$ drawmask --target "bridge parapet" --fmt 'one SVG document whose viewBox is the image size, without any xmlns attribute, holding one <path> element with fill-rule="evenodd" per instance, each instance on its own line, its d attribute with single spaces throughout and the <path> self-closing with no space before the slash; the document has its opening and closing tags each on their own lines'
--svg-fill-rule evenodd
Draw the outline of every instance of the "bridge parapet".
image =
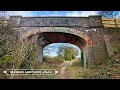
<svg viewBox="0 0 120 90">
<path fill-rule="evenodd" d="M 10 19 L 8 20 L 1 20 L 0 18 L 0 25 L 3 24 L 7 25 L 8 22 L 9 24 L 9 20 L 13 26 L 18 27 L 48 27 L 46 26 L 53 27 L 57 26 L 66 27 L 79 27 L 83 28 L 96 27 L 103 27 L 108 28 L 106 27 L 110 28 L 108 27 L 113 28 L 120 28 L 120 19 L 118 18 L 101 18 L 101 16 L 97 16 L 81 17 L 30 17 L 14 16 L 10 16 Z"/>
<path fill-rule="evenodd" d="M 89 27 L 98 27 L 96 28 L 100 27 L 104 27 L 103 26 L 101 19 L 101 16 L 97 16 L 81 17 L 29 17 L 15 16 L 11 16 L 10 19 L 11 25 L 12 23 L 15 27 L 19 26 L 20 27 L 58 27 L 56 26 L 63 27 L 81 27 L 83 28 L 86 27 L 84 28 Z"/>
</svg>

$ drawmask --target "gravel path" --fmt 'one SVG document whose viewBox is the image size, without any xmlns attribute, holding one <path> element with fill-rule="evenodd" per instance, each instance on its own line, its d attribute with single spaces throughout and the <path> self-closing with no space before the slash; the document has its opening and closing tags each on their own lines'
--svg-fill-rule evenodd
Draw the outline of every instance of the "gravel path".
<svg viewBox="0 0 120 90">
<path fill-rule="evenodd" d="M 60 72 L 61 76 L 61 79 L 67 79 L 65 76 L 65 72 L 66 68 L 70 66 L 71 64 L 72 66 L 72 62 L 69 61 L 64 63 L 63 62 L 62 67 Z"/>
</svg>

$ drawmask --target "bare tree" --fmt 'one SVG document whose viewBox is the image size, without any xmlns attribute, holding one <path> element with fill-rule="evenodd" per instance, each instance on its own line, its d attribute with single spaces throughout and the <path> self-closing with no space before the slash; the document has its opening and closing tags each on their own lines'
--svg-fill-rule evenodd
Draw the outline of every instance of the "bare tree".
<svg viewBox="0 0 120 90">
<path fill-rule="evenodd" d="M 114 18 L 119 17 L 119 11 L 98 11 L 98 14 L 104 16 L 102 17 Z"/>
<path fill-rule="evenodd" d="M 76 57 L 78 54 L 78 50 L 70 46 L 68 46 L 62 45 L 64 46 L 60 46 L 58 50 L 58 56 L 64 59 L 65 60 L 69 60 L 76 59 Z"/>
<path fill-rule="evenodd" d="M 6 11 L 0 11 L 0 19 L 5 19 L 6 15 L 7 17 L 8 12 Z"/>
</svg>

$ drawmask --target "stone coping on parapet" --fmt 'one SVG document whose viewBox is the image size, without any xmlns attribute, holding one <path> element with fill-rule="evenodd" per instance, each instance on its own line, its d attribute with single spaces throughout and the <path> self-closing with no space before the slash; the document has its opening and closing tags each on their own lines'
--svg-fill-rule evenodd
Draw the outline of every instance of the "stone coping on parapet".
<svg viewBox="0 0 120 90">
<path fill-rule="evenodd" d="M 81 27 L 103 27 L 102 22 L 101 24 L 102 20 L 101 22 L 101 16 L 97 16 L 81 17 L 57 17 L 59 16 L 53 17 L 54 16 L 50 17 L 29 17 L 15 16 L 11 16 L 10 19 L 11 23 L 15 26 L 20 26 L 21 28 L 21 26 L 36 27 L 42 27 L 47 26 L 45 27 L 50 26 L 54 27 L 57 26 L 62 26 L 62 27 L 66 26 Z"/>
</svg>

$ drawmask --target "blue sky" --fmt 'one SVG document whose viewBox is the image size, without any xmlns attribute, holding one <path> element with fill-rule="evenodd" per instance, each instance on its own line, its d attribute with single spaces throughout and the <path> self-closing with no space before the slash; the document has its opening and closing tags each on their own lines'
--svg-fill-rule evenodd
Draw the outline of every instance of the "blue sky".
<svg viewBox="0 0 120 90">
<path fill-rule="evenodd" d="M 31 17 L 40 16 L 65 16 L 70 17 L 68 16 L 73 17 L 88 17 L 90 15 L 98 15 L 97 12 L 98 11 L 9 11 L 9 13 L 7 13 L 11 16 L 14 16 L 19 15 L 25 17 L 29 17 L 33 16 Z M 79 53 L 79 58 L 80 56 L 80 50 L 77 46 L 70 44 L 62 44 L 64 43 L 60 44 L 61 43 L 57 44 L 53 44 L 46 46 L 49 47 L 53 47 L 48 49 L 49 54 L 46 55 L 52 56 L 56 56 L 57 55 L 58 47 L 62 45 L 66 45 L 71 46 L 77 49 L 78 49 Z M 45 54 L 45 52 L 47 51 L 43 50 L 43 54 Z"/>
<path fill-rule="evenodd" d="M 97 11 L 9 11 L 9 14 L 12 15 L 20 15 L 25 17 L 28 16 L 72 16 L 76 17 L 79 16 L 83 16 L 84 17 L 85 16 L 86 17 L 90 15 L 97 15 Z"/>
</svg>

